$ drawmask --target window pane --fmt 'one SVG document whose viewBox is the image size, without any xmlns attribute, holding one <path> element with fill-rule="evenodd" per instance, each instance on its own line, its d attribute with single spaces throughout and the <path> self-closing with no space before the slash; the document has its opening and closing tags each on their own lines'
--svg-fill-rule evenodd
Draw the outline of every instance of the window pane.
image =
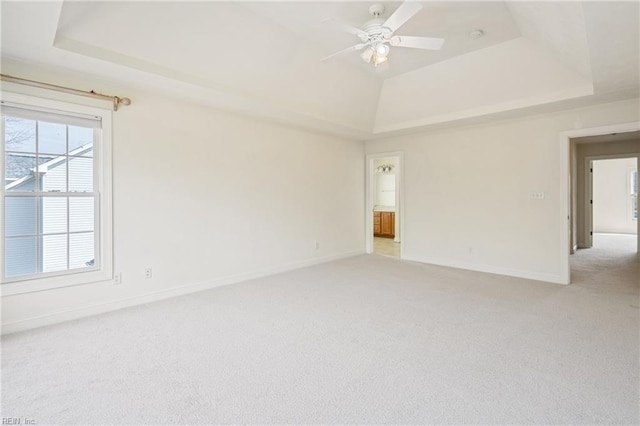
<svg viewBox="0 0 640 426">
<path fill-rule="evenodd" d="M 46 234 L 67 232 L 67 201 L 66 197 L 42 197 L 42 233 Z"/>
<path fill-rule="evenodd" d="M 50 161 L 45 171 L 41 169 L 42 174 L 41 179 L 41 191 L 48 192 L 67 192 L 67 161 L 63 157 L 60 161 Z"/>
<path fill-rule="evenodd" d="M 93 192 L 93 158 L 77 158 L 71 157 L 69 160 L 69 192 Z"/>
<path fill-rule="evenodd" d="M 5 169 L 4 184 L 7 191 L 35 191 L 34 171 L 36 166 L 36 159 L 35 154 L 11 154 L 7 153 L 5 160 Z"/>
<path fill-rule="evenodd" d="M 69 138 L 69 145 L 68 150 L 69 154 L 73 155 L 92 156 L 92 152 L 91 148 L 93 144 L 94 128 L 89 128 L 73 126 L 68 126 Z M 82 147 L 88 148 L 87 149 L 79 150 Z"/>
<path fill-rule="evenodd" d="M 36 151 L 36 121 L 17 117 L 5 116 L 4 119 L 5 127 L 4 131 L 5 143 L 5 151 L 34 152 Z"/>
<path fill-rule="evenodd" d="M 94 261 L 94 235 L 92 231 L 91 233 L 73 234 L 69 235 L 69 268 L 72 269 L 82 268 L 92 266 Z"/>
<path fill-rule="evenodd" d="M 36 236 L 31 237 L 5 238 L 5 277 L 11 277 L 37 273 L 37 255 Z"/>
<path fill-rule="evenodd" d="M 66 125 L 61 124 L 38 121 L 38 151 L 42 153 L 53 154 L 65 154 L 66 150 Z"/>
<path fill-rule="evenodd" d="M 5 197 L 5 236 L 30 235 L 34 235 L 37 233 L 36 220 L 37 210 L 36 197 Z"/>
<path fill-rule="evenodd" d="M 67 234 L 61 235 L 46 235 L 42 237 L 42 266 L 43 264 L 42 272 L 50 272 L 63 270 L 67 270 Z"/>
<path fill-rule="evenodd" d="M 94 231 L 94 197 L 69 197 L 69 223 L 70 232 Z"/>
</svg>

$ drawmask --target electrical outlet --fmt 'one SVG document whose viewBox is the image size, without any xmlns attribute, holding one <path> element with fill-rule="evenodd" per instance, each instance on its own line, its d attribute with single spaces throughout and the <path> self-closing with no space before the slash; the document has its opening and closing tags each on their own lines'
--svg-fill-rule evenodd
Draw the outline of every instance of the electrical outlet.
<svg viewBox="0 0 640 426">
<path fill-rule="evenodd" d="M 315 250 L 319 250 L 320 246 L 320 245 L 319 241 L 316 241 L 315 248 Z"/>
<path fill-rule="evenodd" d="M 121 273 L 116 273 L 114 276 L 114 284 L 122 284 L 122 280 Z"/>
<path fill-rule="evenodd" d="M 152 268 L 146 268 L 145 271 L 145 279 L 149 279 L 152 278 Z"/>
</svg>

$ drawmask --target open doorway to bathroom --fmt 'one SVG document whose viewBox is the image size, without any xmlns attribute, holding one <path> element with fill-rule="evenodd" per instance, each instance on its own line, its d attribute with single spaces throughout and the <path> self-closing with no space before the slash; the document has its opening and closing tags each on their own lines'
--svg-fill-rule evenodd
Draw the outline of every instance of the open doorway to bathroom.
<svg viewBox="0 0 640 426">
<path fill-rule="evenodd" d="M 400 187 L 401 155 L 380 155 L 368 156 L 367 203 L 367 252 L 399 258 L 401 257 L 401 236 Z"/>
</svg>

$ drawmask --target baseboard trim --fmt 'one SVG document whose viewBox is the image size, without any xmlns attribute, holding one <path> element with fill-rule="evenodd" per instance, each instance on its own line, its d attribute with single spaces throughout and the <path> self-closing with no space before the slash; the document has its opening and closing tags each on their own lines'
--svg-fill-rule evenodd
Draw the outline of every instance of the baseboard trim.
<svg viewBox="0 0 640 426">
<path fill-rule="evenodd" d="M 447 259 L 433 258 L 429 258 L 425 259 L 403 256 L 403 260 L 415 261 L 416 262 L 467 270 L 494 274 L 545 282 L 564 285 L 569 284 L 558 274 L 554 274 L 540 273 L 493 266 L 461 262 Z"/>
<path fill-rule="evenodd" d="M 358 255 L 364 254 L 364 250 L 356 250 L 335 255 L 309 259 L 251 272 L 233 275 L 166 289 L 131 297 L 98 304 L 92 304 L 25 319 L 3 323 L 1 327 L 1 334 L 5 335 L 91 316 L 130 307 L 162 300 L 209 289 L 232 284 L 285 272 L 342 259 Z"/>
</svg>

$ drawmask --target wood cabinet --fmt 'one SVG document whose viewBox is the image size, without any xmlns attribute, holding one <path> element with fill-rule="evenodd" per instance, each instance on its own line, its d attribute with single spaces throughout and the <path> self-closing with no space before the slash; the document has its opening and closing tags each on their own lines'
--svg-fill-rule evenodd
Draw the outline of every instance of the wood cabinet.
<svg viewBox="0 0 640 426">
<path fill-rule="evenodd" d="M 394 238 L 395 234 L 395 212 L 386 212 L 374 211 L 373 214 L 373 218 L 374 236 L 381 237 Z"/>
<path fill-rule="evenodd" d="M 374 236 L 379 236 L 381 232 L 381 212 L 376 211 L 374 212 L 373 213 L 373 222 Z"/>
</svg>

